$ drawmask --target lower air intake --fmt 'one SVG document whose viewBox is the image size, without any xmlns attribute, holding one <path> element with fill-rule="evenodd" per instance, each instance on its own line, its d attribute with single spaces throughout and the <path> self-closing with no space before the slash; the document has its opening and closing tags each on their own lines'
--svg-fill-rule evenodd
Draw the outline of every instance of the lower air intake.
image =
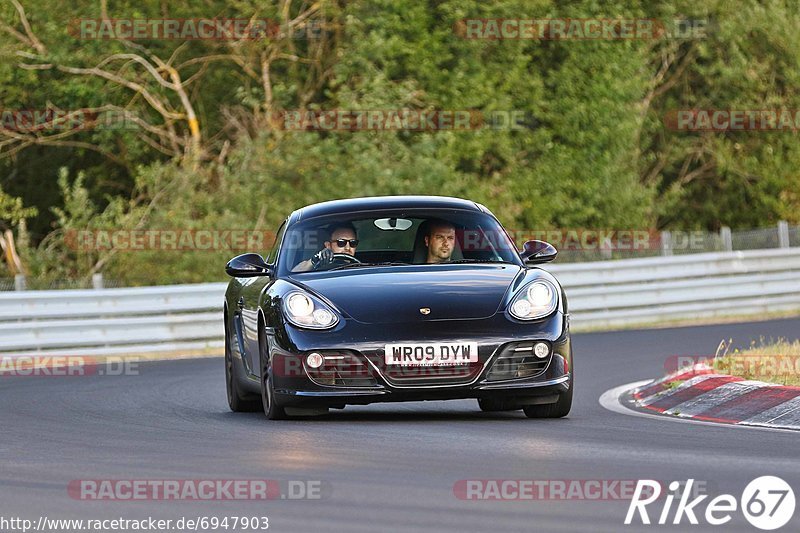
<svg viewBox="0 0 800 533">
<path fill-rule="evenodd" d="M 311 379 L 318 384 L 323 385 L 347 387 L 373 387 L 378 385 L 370 367 L 354 355 L 345 353 L 323 354 L 324 362 L 322 366 L 316 369 L 305 366 L 306 372 Z"/>
<path fill-rule="evenodd" d="M 534 377 L 544 372 L 551 358 L 551 353 L 542 359 L 534 355 L 533 347 L 535 343 L 541 341 L 528 341 L 511 343 L 502 348 L 500 352 L 496 357 L 487 375 L 487 381 L 499 381 Z"/>
</svg>

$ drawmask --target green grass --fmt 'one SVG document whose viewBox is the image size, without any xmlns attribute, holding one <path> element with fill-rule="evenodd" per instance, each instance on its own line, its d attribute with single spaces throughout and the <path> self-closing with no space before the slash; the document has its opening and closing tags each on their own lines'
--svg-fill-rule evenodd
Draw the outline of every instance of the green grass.
<svg viewBox="0 0 800 533">
<path fill-rule="evenodd" d="M 767 342 L 762 338 L 759 343 L 752 343 L 750 347 L 744 350 L 734 350 L 731 354 L 726 351 L 714 360 L 713 366 L 717 371 L 751 380 L 756 380 L 785 385 L 800 386 L 800 340 L 790 341 L 783 339 Z"/>
<path fill-rule="evenodd" d="M 686 381 L 684 380 L 676 380 L 665 383 L 665 389 L 663 390 L 672 390 L 678 387 L 683 383 Z"/>
</svg>

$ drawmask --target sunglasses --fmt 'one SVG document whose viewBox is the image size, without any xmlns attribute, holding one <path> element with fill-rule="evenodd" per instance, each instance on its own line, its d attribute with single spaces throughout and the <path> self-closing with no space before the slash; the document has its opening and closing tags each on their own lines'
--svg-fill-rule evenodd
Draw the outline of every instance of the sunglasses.
<svg viewBox="0 0 800 533">
<path fill-rule="evenodd" d="M 356 248 L 359 244 L 359 240 L 357 239 L 338 239 L 334 241 L 338 247 L 342 248 L 346 246 L 348 242 L 352 248 Z"/>
</svg>

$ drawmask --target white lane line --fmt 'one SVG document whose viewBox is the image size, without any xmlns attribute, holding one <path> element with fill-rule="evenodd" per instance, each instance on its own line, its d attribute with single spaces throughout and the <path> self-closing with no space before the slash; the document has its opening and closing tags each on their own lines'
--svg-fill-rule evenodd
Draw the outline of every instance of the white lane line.
<svg viewBox="0 0 800 533">
<path fill-rule="evenodd" d="M 623 394 L 630 390 L 643 386 L 644 384 L 651 383 L 652 380 L 644 380 L 619 386 L 608 390 L 601 395 L 599 399 L 600 405 L 610 411 L 622 414 L 637 416 L 652 416 L 647 414 L 632 410 L 626 407 L 622 404 L 620 399 Z"/>
<path fill-rule="evenodd" d="M 770 427 L 766 427 L 759 425 L 747 425 L 742 423 L 736 424 L 728 424 L 698 420 L 638 411 L 627 407 L 622 403 L 621 398 L 627 391 L 653 381 L 651 380 L 644 380 L 619 386 L 608 390 L 599 397 L 599 404 L 604 408 L 610 411 L 628 416 L 640 417 L 685 424 L 708 425 L 732 428 L 740 428 L 748 430 L 761 430 L 774 432 L 793 433 L 796 437 L 798 430 Z"/>
</svg>

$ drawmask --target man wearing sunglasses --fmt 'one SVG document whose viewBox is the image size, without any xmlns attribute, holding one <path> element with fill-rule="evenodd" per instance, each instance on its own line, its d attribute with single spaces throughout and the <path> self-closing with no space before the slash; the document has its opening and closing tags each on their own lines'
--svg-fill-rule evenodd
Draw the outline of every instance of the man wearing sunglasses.
<svg viewBox="0 0 800 533">
<path fill-rule="evenodd" d="M 330 233 L 330 238 L 324 242 L 324 248 L 309 259 L 300 263 L 291 270 L 294 272 L 304 272 L 319 269 L 324 269 L 332 265 L 334 258 L 334 254 L 343 253 L 354 257 L 359 242 L 355 228 L 352 224 L 348 223 L 343 224 L 337 224 Z"/>
</svg>

